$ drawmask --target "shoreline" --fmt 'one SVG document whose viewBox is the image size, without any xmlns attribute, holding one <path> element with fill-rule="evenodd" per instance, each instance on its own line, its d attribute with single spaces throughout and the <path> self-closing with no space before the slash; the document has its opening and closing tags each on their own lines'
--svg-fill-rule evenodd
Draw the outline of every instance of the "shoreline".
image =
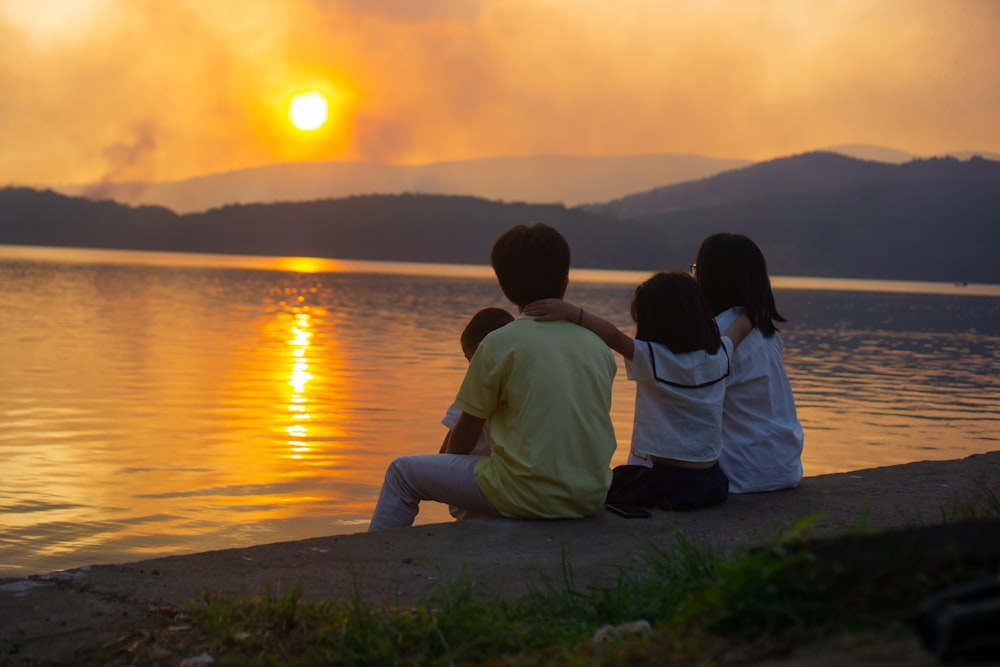
<svg viewBox="0 0 1000 667">
<path fill-rule="evenodd" d="M 144 625 L 158 609 L 180 609 L 210 592 L 241 597 L 288 591 L 300 586 L 304 601 L 359 595 L 368 602 L 407 606 L 420 600 L 444 580 L 475 580 L 477 597 L 515 599 L 533 587 L 563 580 L 567 566 L 577 587 L 612 584 L 622 568 L 642 570 L 652 555 L 671 551 L 680 532 L 695 546 L 723 553 L 769 541 L 797 526 L 810 538 L 832 537 L 859 530 L 876 532 L 935 525 L 955 520 L 972 506 L 1000 493 L 1000 450 L 955 460 L 920 462 L 805 478 L 797 489 L 759 494 L 733 495 L 719 506 L 687 513 L 655 511 L 651 519 L 626 519 L 604 512 L 586 519 L 549 521 L 483 520 L 423 525 L 374 533 L 357 533 L 115 564 L 97 565 L 20 579 L 0 579 L 0 658 L 23 662 L 69 660 L 74 650 L 108 643 Z"/>
</svg>

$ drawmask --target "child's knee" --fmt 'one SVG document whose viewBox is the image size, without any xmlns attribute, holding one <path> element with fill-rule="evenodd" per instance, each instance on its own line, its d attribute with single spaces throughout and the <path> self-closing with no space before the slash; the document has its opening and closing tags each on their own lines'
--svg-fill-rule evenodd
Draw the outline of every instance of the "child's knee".
<svg viewBox="0 0 1000 667">
<path fill-rule="evenodd" d="M 397 490 L 408 489 L 411 487 L 411 482 L 416 464 L 415 460 L 417 456 L 404 456 L 395 458 L 389 465 L 386 471 L 384 483 Z"/>
</svg>

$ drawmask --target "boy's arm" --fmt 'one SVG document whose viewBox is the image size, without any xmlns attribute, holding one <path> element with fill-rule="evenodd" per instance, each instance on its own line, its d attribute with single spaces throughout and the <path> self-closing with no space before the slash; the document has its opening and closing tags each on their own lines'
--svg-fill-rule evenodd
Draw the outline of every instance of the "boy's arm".
<svg viewBox="0 0 1000 667">
<path fill-rule="evenodd" d="M 745 314 L 742 314 L 733 321 L 733 322 L 722 335 L 728 337 L 732 340 L 734 348 L 738 346 L 741 341 L 749 334 L 752 329 L 752 325 L 749 319 Z"/>
<path fill-rule="evenodd" d="M 443 453 L 458 454 L 469 454 L 474 448 L 485 425 L 485 419 L 473 416 L 463 411 L 457 422 L 450 432 L 443 446 Z"/>
<path fill-rule="evenodd" d="M 527 304 L 523 311 L 525 315 L 531 316 L 540 321 L 550 321 L 564 319 L 571 321 L 590 330 L 596 334 L 612 349 L 631 361 L 634 354 L 634 340 L 622 332 L 611 322 L 585 311 L 581 307 L 571 303 L 557 299 L 543 299 Z"/>
</svg>

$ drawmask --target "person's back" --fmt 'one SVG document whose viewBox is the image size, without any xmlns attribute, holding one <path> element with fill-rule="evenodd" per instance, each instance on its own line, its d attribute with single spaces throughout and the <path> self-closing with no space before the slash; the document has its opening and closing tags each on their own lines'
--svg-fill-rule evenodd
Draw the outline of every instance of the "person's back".
<svg viewBox="0 0 1000 667">
<path fill-rule="evenodd" d="M 755 327 L 744 339 L 734 353 L 731 374 L 727 380 L 723 416 L 723 447 L 718 461 L 729 478 L 731 493 L 747 493 L 777 490 L 797 486 L 803 474 L 801 459 L 804 438 L 802 428 L 797 416 L 792 390 L 783 363 L 783 339 L 777 331 L 767 338 Z M 720 329 L 725 329 L 740 313 L 742 309 L 734 308 L 718 314 L 717 319 Z"/>
<path fill-rule="evenodd" d="M 694 278 L 685 272 L 659 272 L 635 288 L 630 311 L 636 326 L 635 340 L 607 320 L 585 312 L 582 307 L 556 299 L 546 299 L 529 304 L 523 312 L 543 321 L 571 321 L 596 333 L 608 347 L 623 355 L 629 379 L 637 382 L 631 449 L 627 463 L 614 468 L 605 506 L 611 511 L 628 516 L 649 516 L 643 508 L 690 510 L 719 504 L 728 498 L 728 481 L 718 462 L 722 437 L 725 382 L 730 373 L 732 351 L 751 327 L 742 317 L 722 336 Z"/>
<path fill-rule="evenodd" d="M 463 330 L 460 338 L 462 350 L 466 361 L 470 361 L 485 336 L 499 328 L 512 322 L 514 318 L 507 310 L 494 307 L 487 307 L 476 312 Z M 479 438 L 469 454 L 479 456 L 488 456 L 492 449 L 492 442 L 487 421 Z M 441 446 L 440 452 L 446 451 L 447 443 L 451 430 L 457 422 L 462 412 L 458 405 L 452 404 L 448 409 L 441 423 L 448 428 L 449 432 Z M 457 515 L 453 508 L 452 515 Z"/>
<path fill-rule="evenodd" d="M 738 315 L 745 312 L 753 327 L 734 354 L 731 376 L 727 378 L 723 420 L 723 447 L 718 461 L 730 480 L 730 493 L 740 493 L 770 491 L 797 486 L 802 476 L 801 455 L 804 441 L 802 428 L 797 416 L 791 387 L 783 362 L 783 340 L 774 323 L 786 321 L 777 312 L 763 255 L 753 241 L 743 235 L 722 233 L 705 238 L 698 253 L 696 278 L 721 330 L 725 330 Z"/>
<path fill-rule="evenodd" d="M 610 461 L 616 445 L 610 414 L 611 389 L 616 366 L 610 351 L 596 334 L 565 323 L 519 319 L 486 335 L 473 355 L 455 403 L 462 409 L 439 454 L 399 457 L 390 462 L 369 526 L 369 532 L 412 525 L 424 499 L 446 503 L 480 516 L 519 518 L 575 518 L 595 513 L 602 505 L 611 480 Z M 506 232 L 493 244 L 490 259 L 503 294 L 522 311 L 526 304 L 542 298 L 562 298 L 568 284 L 570 249 L 561 234 L 545 224 L 528 225 L 517 225 Z M 489 419 L 494 444 L 490 457 L 469 456 Z"/>
<path fill-rule="evenodd" d="M 611 388 L 616 366 L 613 355 L 601 339 L 588 330 L 565 321 L 540 322 L 523 317 L 486 336 L 474 356 L 456 402 L 466 413 L 490 417 L 493 454 L 477 466 L 476 474 L 482 491 L 506 517 L 567 518 L 591 515 L 602 506 L 611 478 L 610 462 L 616 443 L 610 416 Z"/>
</svg>

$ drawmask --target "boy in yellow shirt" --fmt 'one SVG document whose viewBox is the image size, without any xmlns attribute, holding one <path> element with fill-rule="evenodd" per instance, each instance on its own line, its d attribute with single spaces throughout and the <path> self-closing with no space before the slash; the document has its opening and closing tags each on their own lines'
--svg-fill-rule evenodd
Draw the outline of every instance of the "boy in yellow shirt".
<svg viewBox="0 0 1000 667">
<path fill-rule="evenodd" d="M 457 506 L 477 515 L 514 518 L 573 518 L 591 515 L 602 508 L 611 479 L 610 460 L 617 446 L 610 416 L 611 392 L 616 366 L 612 353 L 597 335 L 568 321 L 539 322 L 523 316 L 485 336 L 472 358 L 455 402 L 462 411 L 446 443 L 444 453 L 399 457 L 389 465 L 368 531 L 413 525 L 421 501 L 431 500 Z M 517 225 L 499 237 L 492 248 L 491 262 L 503 293 L 522 311 L 526 304 L 544 298 L 562 298 L 568 284 L 571 251 L 561 233 L 546 224 Z M 469 456 L 488 418 L 493 447 L 490 457 Z"/>
</svg>

